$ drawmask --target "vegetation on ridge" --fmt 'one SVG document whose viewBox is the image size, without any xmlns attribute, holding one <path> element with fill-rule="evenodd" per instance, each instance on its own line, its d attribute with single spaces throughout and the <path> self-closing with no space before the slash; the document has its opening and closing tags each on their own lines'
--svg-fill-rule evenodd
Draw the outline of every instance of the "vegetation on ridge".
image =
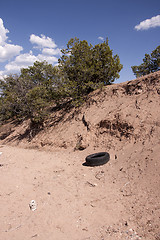
<svg viewBox="0 0 160 240">
<path fill-rule="evenodd" d="M 66 49 L 62 49 L 62 55 L 58 62 L 58 66 L 54 66 L 45 62 L 35 62 L 33 66 L 21 69 L 20 75 L 9 75 L 4 80 L 0 80 L 0 87 L 1 91 L 0 100 L 0 122 L 2 123 L 8 119 L 14 119 L 19 120 L 30 119 L 32 124 L 44 125 L 43 123 L 46 118 L 50 114 L 49 107 L 57 105 L 60 107 L 60 105 L 68 101 L 73 106 L 78 106 L 83 103 L 88 94 L 94 90 L 113 83 L 116 78 L 119 78 L 119 73 L 123 67 L 121 63 L 118 55 L 113 56 L 113 53 L 108 44 L 108 40 L 94 46 L 88 44 L 86 40 L 81 41 L 77 38 L 72 38 L 68 43 Z M 132 66 L 132 69 L 136 77 L 139 77 L 160 70 L 160 45 L 150 55 L 146 53 L 142 64 L 138 66 Z"/>
<path fill-rule="evenodd" d="M 0 121 L 2 122 L 8 119 L 15 118 L 21 120 L 30 118 L 32 123 L 41 124 L 49 114 L 48 107 L 52 104 L 58 105 L 67 101 L 70 100 L 71 104 L 75 106 L 80 105 L 89 93 L 94 90 L 101 87 L 112 83 L 117 78 L 119 78 L 119 73 L 123 67 L 121 63 L 118 55 L 113 56 L 113 54 L 108 44 L 108 40 L 100 44 L 93 46 L 86 41 L 80 41 L 77 37 L 68 41 L 67 48 L 62 50 L 62 55 L 59 61 L 59 65 L 54 67 L 46 62 L 35 62 L 33 66 L 22 69 L 20 75 L 13 75 L 7 76 L 4 80 L 0 80 L 0 88 L 2 92 L 0 98 Z"/>
<path fill-rule="evenodd" d="M 141 65 L 137 66 L 133 66 L 131 67 L 133 72 L 136 77 L 138 77 L 151 73 L 155 72 L 159 70 L 160 70 L 160 44 L 156 49 L 152 51 L 151 55 L 147 54 L 145 54 L 145 56 L 143 60 L 143 63 Z"/>
</svg>

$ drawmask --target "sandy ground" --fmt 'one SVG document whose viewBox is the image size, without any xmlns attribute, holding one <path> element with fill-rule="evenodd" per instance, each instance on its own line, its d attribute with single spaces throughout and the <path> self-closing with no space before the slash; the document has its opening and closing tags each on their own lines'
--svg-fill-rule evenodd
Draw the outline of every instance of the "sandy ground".
<svg viewBox="0 0 160 240">
<path fill-rule="evenodd" d="M 138 160 L 139 152 L 138 145 L 134 147 L 130 144 L 115 156 L 114 152 L 110 152 L 111 159 L 108 163 L 102 166 L 94 167 L 87 167 L 82 165 L 85 161 L 85 156 L 90 153 L 88 149 L 81 152 L 66 151 L 48 152 L 4 146 L 0 148 L 1 154 L 0 158 L 1 190 L 0 195 L 1 201 L 0 210 L 1 214 L 0 223 L 0 239 L 6 240 L 37 239 L 41 240 L 46 239 L 50 240 L 57 239 L 55 240 L 67 239 L 80 240 L 91 239 L 93 240 L 102 239 L 160 239 L 160 228 L 159 224 L 160 220 L 159 181 L 159 171 L 160 167 L 159 156 L 159 149 L 154 149 L 154 161 L 153 158 L 153 153 L 149 147 L 148 154 L 142 152 L 140 157 L 144 160 L 137 166 L 132 162 L 133 158 Z M 35 200 L 38 208 L 34 211 L 30 211 L 29 204 L 31 200 Z M 130 153 L 130 148 L 132 148 L 132 160 Z M 124 155 L 126 160 L 128 161 L 124 162 Z M 152 162 L 148 160 L 152 158 Z"/>
<path fill-rule="evenodd" d="M 126 83 L 113 85 L 101 91 L 95 91 L 83 107 L 78 110 L 66 108 L 53 113 L 45 124 L 44 128 L 37 132 L 30 128 L 27 120 L 22 123 L 10 122 L 0 127 L 0 175 L 0 214 L 0 240 L 27 240 L 31 239 L 46 240 L 115 240 L 120 239 L 137 240 L 141 239 L 152 240 L 160 240 L 160 72 Z M 92 153 L 106 151 L 110 154 L 110 161 L 105 165 L 94 167 L 87 167 L 83 165 L 86 156 Z M 31 200 L 35 200 L 37 205 L 36 210 L 32 211 L 29 206 Z"/>
</svg>

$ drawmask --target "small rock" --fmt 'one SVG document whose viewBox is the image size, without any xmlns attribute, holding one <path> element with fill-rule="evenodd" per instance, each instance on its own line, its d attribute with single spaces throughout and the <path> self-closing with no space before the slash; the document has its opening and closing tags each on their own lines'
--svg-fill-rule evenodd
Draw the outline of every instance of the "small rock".
<svg viewBox="0 0 160 240">
<path fill-rule="evenodd" d="M 128 226 L 128 224 L 126 220 L 124 224 L 126 226 Z"/>
<path fill-rule="evenodd" d="M 37 237 L 39 235 L 37 234 L 36 234 L 31 237 L 32 238 Z"/>
</svg>

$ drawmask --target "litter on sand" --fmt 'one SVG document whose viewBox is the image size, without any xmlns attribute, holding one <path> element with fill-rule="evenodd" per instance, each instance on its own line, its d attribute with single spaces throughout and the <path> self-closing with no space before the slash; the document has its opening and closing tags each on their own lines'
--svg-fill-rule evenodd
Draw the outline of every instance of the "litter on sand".
<svg viewBox="0 0 160 240">
<path fill-rule="evenodd" d="M 30 210 L 35 211 L 37 209 L 37 205 L 35 200 L 31 200 L 29 205 L 30 209 Z"/>
</svg>

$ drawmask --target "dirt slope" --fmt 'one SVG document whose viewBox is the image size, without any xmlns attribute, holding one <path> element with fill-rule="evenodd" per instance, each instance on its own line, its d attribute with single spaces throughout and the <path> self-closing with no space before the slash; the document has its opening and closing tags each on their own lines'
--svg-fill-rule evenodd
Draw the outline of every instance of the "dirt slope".
<svg viewBox="0 0 160 240">
<path fill-rule="evenodd" d="M 45 123 L 45 127 L 38 132 L 34 129 L 30 130 L 28 121 L 18 124 L 14 122 L 10 122 L 4 126 L 0 128 L 0 138 L 2 143 L 14 145 L 24 146 L 33 148 L 34 147 L 55 150 L 53 149 L 73 148 L 83 148 L 90 147 L 95 148 L 100 147 L 109 149 L 115 147 L 124 145 L 124 143 L 135 142 L 141 142 L 149 140 L 152 137 L 158 140 L 158 134 L 160 123 L 160 110 L 159 106 L 160 102 L 160 72 L 159 72 L 134 80 L 124 83 L 112 85 L 107 87 L 102 90 L 98 90 L 91 94 L 82 108 L 76 109 L 64 106 L 62 110 L 55 110 L 51 113 L 49 121 Z"/>
<path fill-rule="evenodd" d="M 16 125 L 15 121 L 0 128 L 1 155 L 0 155 L 1 189 L 0 196 L 1 200 L 0 239 L 41 239 L 54 239 L 59 240 L 68 239 L 79 240 L 90 239 L 94 240 L 105 239 L 135 239 L 160 240 L 160 234 L 160 134 L 160 71 L 141 78 L 124 83 L 112 85 L 102 90 L 98 90 L 91 94 L 83 107 L 79 109 L 70 109 L 66 105 L 61 111 L 57 111 L 51 115 L 50 119 L 40 131 L 30 130 L 28 121 Z M 82 165 L 87 155 L 99 151 L 106 151 L 110 153 L 110 161 L 102 166 L 91 168 Z M 29 209 L 28 204 L 34 198 L 37 203 L 37 210 L 33 212 Z M 30 148 L 37 148 L 37 150 L 29 149 Z"/>
</svg>

